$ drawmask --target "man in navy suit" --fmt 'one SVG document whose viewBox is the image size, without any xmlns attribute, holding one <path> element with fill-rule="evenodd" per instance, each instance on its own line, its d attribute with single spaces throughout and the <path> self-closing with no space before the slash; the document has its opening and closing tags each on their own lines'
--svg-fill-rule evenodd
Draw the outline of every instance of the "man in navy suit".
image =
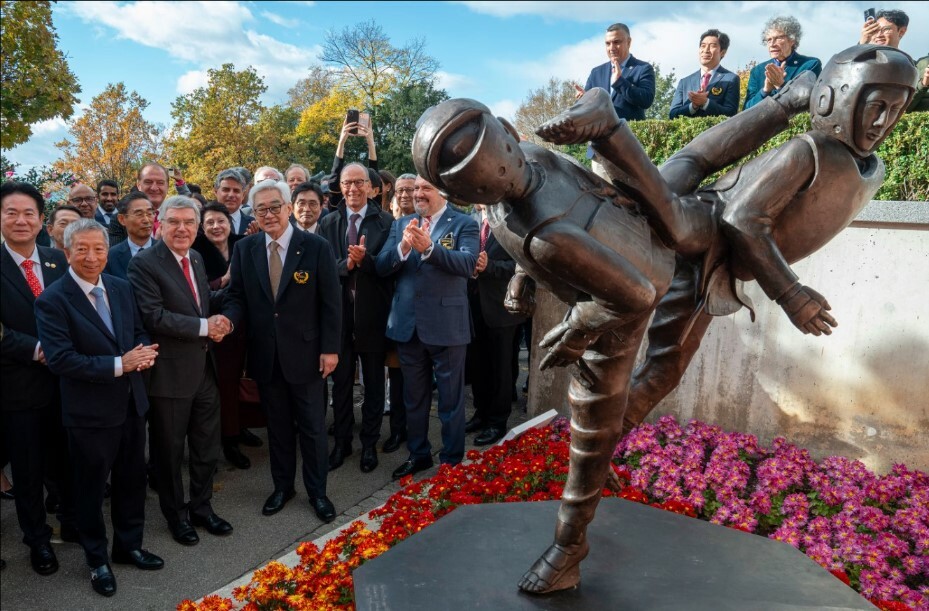
<svg viewBox="0 0 929 611">
<path fill-rule="evenodd" d="M 0 317 L 3 331 L 0 346 L 0 418 L 4 443 L 9 456 L 16 489 L 15 502 L 17 516 L 24 542 L 31 550 L 30 558 L 33 569 L 42 576 L 57 572 L 58 562 L 50 544 L 51 528 L 47 523 L 43 497 L 43 476 L 48 470 L 61 485 L 62 536 L 70 541 L 76 540 L 73 522 L 70 479 L 65 477 L 66 457 L 61 455 L 67 444 L 62 428 L 58 384 L 57 378 L 49 371 L 43 347 L 39 341 L 34 311 L 35 298 L 67 272 L 67 262 L 63 252 L 36 245 L 36 238 L 42 225 L 44 200 L 35 187 L 26 183 L 6 182 L 0 188 L 0 229 L 5 243 L 0 248 Z"/>
<path fill-rule="evenodd" d="M 149 404 L 140 370 L 151 368 L 157 356 L 157 345 L 150 345 L 127 281 L 101 273 L 107 261 L 108 229 L 92 219 L 82 219 L 68 226 L 63 237 L 70 268 L 68 274 L 41 294 L 35 305 L 38 330 L 50 371 L 59 377 L 62 401 L 62 417 L 70 446 L 75 488 L 82 493 L 77 497 L 77 530 L 91 574 L 92 589 L 106 597 L 115 594 L 117 584 L 109 565 L 106 531 L 102 509 L 106 481 L 112 471 L 113 563 L 132 564 L 143 570 L 161 569 L 164 561 L 142 548 L 145 497 L 144 420 Z"/>
<path fill-rule="evenodd" d="M 698 71 L 681 79 L 676 87 L 669 115 L 670 120 L 679 117 L 697 117 L 721 115 L 732 116 L 737 114 L 740 91 L 740 77 L 720 65 L 721 59 L 726 55 L 730 42 L 729 36 L 715 29 L 710 29 L 701 35 L 698 54 L 701 67 Z"/>
<path fill-rule="evenodd" d="M 152 236 L 154 224 L 155 212 L 151 201 L 143 192 L 132 192 L 117 203 L 118 222 L 125 227 L 127 238 L 112 247 L 108 255 L 105 273 L 127 280 L 127 272 L 130 260 L 140 252 L 155 245 Z"/>
<path fill-rule="evenodd" d="M 426 469 L 433 465 L 431 449 L 427 434 L 432 395 L 432 375 L 434 371 L 439 396 L 438 412 L 441 423 L 443 447 L 439 456 L 442 463 L 458 464 L 464 456 L 465 424 L 464 401 L 464 373 L 467 344 L 472 340 L 473 328 L 468 305 L 467 284 L 474 271 L 479 247 L 479 228 L 473 219 L 449 206 L 437 188 L 421 177 L 416 178 L 414 194 L 415 214 L 394 221 L 388 238 L 376 261 L 377 272 L 383 276 L 395 276 L 396 283 L 387 329 L 387 337 L 397 342 L 404 383 L 404 403 L 406 407 L 409 459 L 392 473 L 395 480 Z"/>
<path fill-rule="evenodd" d="M 116 181 L 109 179 L 105 179 L 98 182 L 96 190 L 99 204 L 96 219 L 98 222 L 102 222 L 108 227 L 118 214 L 119 186 Z"/>
<path fill-rule="evenodd" d="M 217 201 L 225 206 L 229 212 L 232 220 L 232 234 L 245 234 L 254 217 L 244 214 L 241 209 L 246 197 L 248 184 L 239 171 L 233 168 L 228 168 L 218 174 L 214 184 L 214 192 Z"/>
<path fill-rule="evenodd" d="M 612 103 L 618 117 L 627 120 L 645 120 L 645 112 L 653 103 L 656 91 L 655 75 L 651 65 L 635 58 L 630 54 L 631 36 L 628 26 L 622 23 L 614 23 L 607 28 L 605 38 L 605 46 L 608 62 L 593 68 L 583 89 L 575 83 L 576 99 L 580 98 L 586 91 L 598 87 L 610 94 Z M 592 148 L 588 145 L 587 158 L 592 160 L 593 171 L 606 180 L 610 180 L 606 171 L 595 156 Z"/>
<path fill-rule="evenodd" d="M 262 232 L 242 239 L 234 249 L 224 312 L 235 326 L 247 324 L 248 373 L 257 382 L 262 406 L 267 418 L 271 469 L 274 490 L 263 506 L 263 515 L 274 515 L 295 495 L 296 451 L 298 439 L 303 465 L 303 482 L 317 517 L 326 523 L 335 519 L 335 509 L 326 495 L 328 465 L 323 388 L 325 379 L 335 369 L 339 359 L 341 320 L 340 286 L 334 257 L 327 241 L 318 235 L 297 230 L 289 220 L 292 210 L 289 188 L 285 182 L 272 180 L 259 181 L 248 195 Z"/>
</svg>

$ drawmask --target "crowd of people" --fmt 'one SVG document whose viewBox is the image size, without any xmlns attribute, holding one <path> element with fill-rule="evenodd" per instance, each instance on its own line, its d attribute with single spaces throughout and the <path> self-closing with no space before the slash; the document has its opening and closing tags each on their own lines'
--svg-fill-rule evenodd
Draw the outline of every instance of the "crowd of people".
<svg viewBox="0 0 929 611">
<path fill-rule="evenodd" d="M 372 125 L 345 118 L 331 172 L 316 174 L 297 162 L 284 169 L 229 167 L 216 174 L 210 200 L 177 169 L 145 162 L 130 189 L 106 179 L 72 187 L 66 200 L 51 210 L 34 186 L 10 180 L 0 194 L 2 297 L 2 375 L 12 382 L 2 384 L 2 462 L 11 464 L 17 517 L 34 571 L 45 576 L 58 570 L 46 511 L 58 514 L 61 539 L 83 545 L 94 591 L 110 597 L 117 590 L 111 562 L 155 571 L 164 561 L 142 547 L 146 482 L 158 494 L 159 506 L 175 542 L 197 545 L 200 529 L 219 537 L 234 529 L 213 508 L 213 480 L 221 455 L 234 467 L 248 469 L 252 463 L 242 447 L 264 443 L 248 426 L 267 426 L 272 490 L 261 511 L 274 516 L 296 495 L 298 451 L 304 490 L 318 519 L 329 523 L 337 513 L 327 494 L 327 478 L 353 454 L 356 428 L 353 396 L 357 379 L 363 384 L 358 467 L 363 474 L 377 469 L 379 452 L 391 453 L 406 445 L 409 458 L 392 473 L 395 480 L 432 467 L 434 453 L 427 436 L 433 392 L 437 391 L 442 444 L 437 459 L 449 465 L 463 460 L 466 434 L 476 433 L 475 445 L 492 445 L 504 436 L 516 392 L 517 354 L 531 321 L 504 308 L 504 297 L 517 265 L 496 240 L 481 205 L 471 214 L 450 204 L 430 179 L 408 173 L 394 174 L 378 167 Z M 699 38 L 700 70 L 680 80 L 670 117 L 733 115 L 738 111 L 739 77 L 719 65 L 731 42 L 726 34 L 710 29 Z M 578 97 L 594 87 L 606 90 L 619 119 L 641 119 L 655 97 L 652 66 L 631 56 L 629 27 L 614 23 L 606 32 L 607 63 L 594 68 Z M 752 69 L 744 109 L 773 96 L 802 71 L 821 72 L 820 61 L 797 54 L 801 31 L 796 19 L 781 16 L 766 23 L 761 37 L 772 59 Z M 902 11 L 880 11 L 862 27 L 860 42 L 897 46 L 909 23 Z M 922 58 L 912 111 L 929 107 L 929 58 Z M 367 140 L 366 163 L 344 161 L 345 144 L 351 136 Z M 476 412 L 468 421 L 464 412 L 465 384 L 471 384 Z M 105 496 L 111 498 L 112 539 L 110 547 L 102 509 Z M 389 406 L 388 430 L 380 447 L 385 408 Z M 183 488 L 186 447 L 189 488 Z M 325 427 L 330 404 L 332 425 Z"/>
</svg>

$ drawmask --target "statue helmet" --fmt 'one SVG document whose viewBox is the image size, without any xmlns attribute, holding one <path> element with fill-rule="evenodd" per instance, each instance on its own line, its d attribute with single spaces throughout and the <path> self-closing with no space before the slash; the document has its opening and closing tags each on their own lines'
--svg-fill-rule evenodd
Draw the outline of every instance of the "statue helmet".
<svg viewBox="0 0 929 611">
<path fill-rule="evenodd" d="M 413 140 L 413 160 L 419 174 L 454 201 L 489 204 L 500 202 L 522 184 L 526 163 L 516 130 L 505 119 L 495 118 L 488 107 L 474 100 L 459 98 L 445 101 L 427 110 L 420 119 Z"/>
<path fill-rule="evenodd" d="M 913 60 L 909 55 L 892 47 L 876 45 L 856 45 L 834 55 L 824 67 L 812 91 L 810 105 L 813 127 L 841 141 L 858 154 L 866 157 L 874 150 L 862 151 L 855 143 L 855 119 L 859 99 L 866 88 L 877 85 L 901 87 L 908 90 L 907 105 L 913 97 L 917 75 Z M 892 126 L 888 126 L 887 135 Z"/>
</svg>

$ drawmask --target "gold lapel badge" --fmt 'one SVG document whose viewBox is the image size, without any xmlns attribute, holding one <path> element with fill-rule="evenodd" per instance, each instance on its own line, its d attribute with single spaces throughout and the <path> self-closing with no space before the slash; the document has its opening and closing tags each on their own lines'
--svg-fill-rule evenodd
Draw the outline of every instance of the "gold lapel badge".
<svg viewBox="0 0 929 611">
<path fill-rule="evenodd" d="M 293 277 L 295 282 L 302 285 L 307 283 L 309 279 L 309 273 L 305 271 L 295 271 Z"/>
<path fill-rule="evenodd" d="M 438 240 L 441 245 L 448 250 L 454 249 L 454 237 L 450 234 Z"/>
<path fill-rule="evenodd" d="M 720 95 L 722 92 L 722 88 L 718 87 L 714 87 L 710 90 L 712 95 Z"/>
<path fill-rule="evenodd" d="M 54 269 L 57 267 L 55 263 L 45 262 L 44 265 L 53 269 Z"/>
</svg>

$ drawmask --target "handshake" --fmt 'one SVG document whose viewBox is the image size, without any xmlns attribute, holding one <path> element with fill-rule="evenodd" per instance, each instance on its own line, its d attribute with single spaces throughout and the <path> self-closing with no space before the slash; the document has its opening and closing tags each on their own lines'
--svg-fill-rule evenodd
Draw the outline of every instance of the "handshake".
<svg viewBox="0 0 929 611">
<path fill-rule="evenodd" d="M 227 335 L 233 331 L 233 326 L 230 320 L 222 314 L 212 315 L 207 321 L 208 323 L 208 335 L 210 339 L 216 342 L 220 342 Z"/>
</svg>

